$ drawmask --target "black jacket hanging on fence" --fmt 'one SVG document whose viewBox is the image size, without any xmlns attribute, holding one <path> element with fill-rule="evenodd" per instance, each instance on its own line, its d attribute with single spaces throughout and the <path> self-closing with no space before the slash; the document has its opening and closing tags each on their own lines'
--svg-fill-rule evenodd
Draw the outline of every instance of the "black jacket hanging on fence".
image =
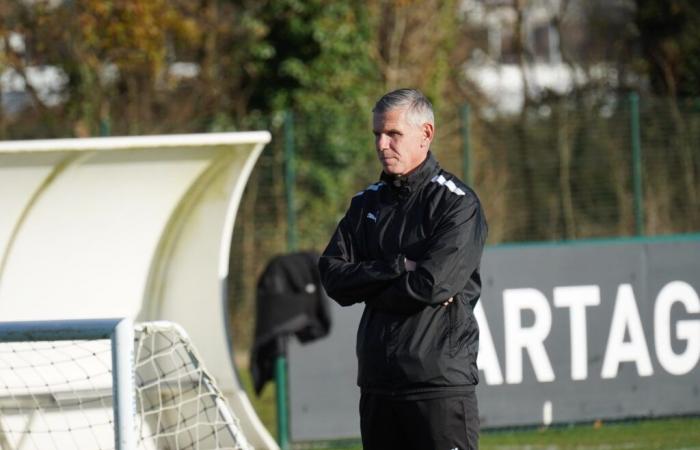
<svg viewBox="0 0 700 450">
<path fill-rule="evenodd" d="M 250 366 L 255 390 L 258 395 L 267 381 L 273 379 L 275 359 L 284 352 L 284 342 L 286 337 L 294 333 L 301 343 L 312 341 L 328 334 L 331 323 L 328 300 L 320 281 L 318 270 L 318 254 L 311 252 L 300 252 L 275 257 L 271 260 L 258 281 L 257 292 L 257 305 L 255 338 L 251 354 Z"/>
</svg>

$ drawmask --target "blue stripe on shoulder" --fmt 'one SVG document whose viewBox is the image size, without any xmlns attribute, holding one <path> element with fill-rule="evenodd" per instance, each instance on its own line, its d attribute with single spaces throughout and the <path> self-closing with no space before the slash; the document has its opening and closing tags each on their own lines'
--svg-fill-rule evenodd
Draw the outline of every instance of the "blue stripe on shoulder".
<svg viewBox="0 0 700 450">
<path fill-rule="evenodd" d="M 362 195 L 367 191 L 377 191 L 386 184 L 382 181 L 380 181 L 380 182 L 369 185 L 366 189 L 357 193 L 352 198 Z"/>
</svg>

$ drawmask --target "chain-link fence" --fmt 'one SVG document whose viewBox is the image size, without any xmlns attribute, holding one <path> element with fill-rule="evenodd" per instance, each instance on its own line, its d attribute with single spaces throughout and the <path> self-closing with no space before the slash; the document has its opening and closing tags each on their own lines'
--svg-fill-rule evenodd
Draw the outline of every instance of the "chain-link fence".
<svg viewBox="0 0 700 450">
<path fill-rule="evenodd" d="M 517 115 L 501 115 L 487 107 L 436 111 L 437 136 L 432 148 L 442 166 L 474 186 L 484 206 L 490 229 L 488 243 L 560 240 L 692 232 L 700 229 L 700 100 L 678 101 L 671 99 L 606 94 L 559 97 L 527 106 Z M 379 178 L 380 166 L 374 154 L 370 112 L 362 111 L 338 124 L 334 117 L 289 112 L 262 124 L 273 132 L 273 141 L 263 153 L 248 184 L 234 230 L 231 290 L 237 344 L 244 348 L 250 342 L 256 279 L 271 256 L 296 248 L 322 250 L 354 194 Z"/>
</svg>

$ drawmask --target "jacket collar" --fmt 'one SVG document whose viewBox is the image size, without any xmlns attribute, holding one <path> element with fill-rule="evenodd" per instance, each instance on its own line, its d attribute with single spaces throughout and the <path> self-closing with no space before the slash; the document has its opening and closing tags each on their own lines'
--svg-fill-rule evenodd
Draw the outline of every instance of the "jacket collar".
<svg viewBox="0 0 700 450">
<path fill-rule="evenodd" d="M 426 158 L 416 169 L 406 176 L 397 176 L 389 175 L 382 171 L 380 179 L 390 187 L 409 193 L 417 190 L 429 180 L 439 167 L 438 163 L 433 154 L 429 151 Z"/>
</svg>

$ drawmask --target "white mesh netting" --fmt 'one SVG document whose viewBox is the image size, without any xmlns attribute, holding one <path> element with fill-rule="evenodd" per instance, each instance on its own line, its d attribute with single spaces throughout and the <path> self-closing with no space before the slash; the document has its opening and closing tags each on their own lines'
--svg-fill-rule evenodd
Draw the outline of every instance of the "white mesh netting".
<svg viewBox="0 0 700 450">
<path fill-rule="evenodd" d="M 115 449 L 112 399 L 111 345 L 109 340 L 79 341 L 0 343 L 0 448 L 4 450 L 47 449 Z M 137 448 L 142 449 L 246 449 L 250 448 L 224 398 L 203 366 L 186 334 L 176 325 L 165 322 L 137 324 L 135 331 L 134 367 Z"/>
</svg>

